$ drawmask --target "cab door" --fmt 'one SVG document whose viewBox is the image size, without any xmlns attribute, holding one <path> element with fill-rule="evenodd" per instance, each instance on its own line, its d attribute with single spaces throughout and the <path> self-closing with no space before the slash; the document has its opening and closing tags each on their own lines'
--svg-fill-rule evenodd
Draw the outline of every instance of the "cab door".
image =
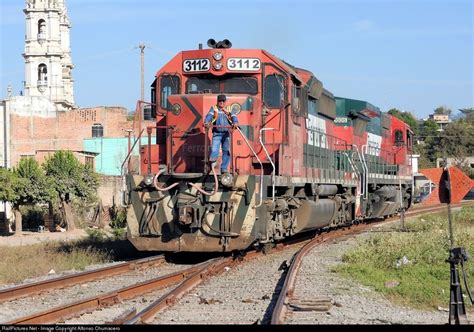
<svg viewBox="0 0 474 332">
<path fill-rule="evenodd" d="M 287 74 L 271 63 L 264 63 L 262 74 L 262 89 L 263 101 L 261 121 L 261 128 L 273 128 L 274 130 L 263 131 L 262 136 L 262 140 L 272 159 L 275 164 L 276 170 L 275 174 L 281 175 L 290 173 L 284 170 L 289 170 L 290 164 L 290 159 L 283 156 L 283 145 L 288 143 L 288 120 L 289 116 L 288 111 L 289 107 L 288 98 L 288 83 Z M 271 166 L 264 152 L 263 150 L 259 154 L 260 159 Z"/>
</svg>

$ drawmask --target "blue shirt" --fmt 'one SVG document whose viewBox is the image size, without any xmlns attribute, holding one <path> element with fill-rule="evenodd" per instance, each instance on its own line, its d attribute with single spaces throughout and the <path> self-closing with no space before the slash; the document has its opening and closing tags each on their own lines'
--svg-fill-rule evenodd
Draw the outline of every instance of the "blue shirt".
<svg viewBox="0 0 474 332">
<path fill-rule="evenodd" d="M 230 123 L 228 118 L 224 110 L 214 106 L 212 106 L 209 111 L 205 118 L 204 122 L 205 124 L 209 124 L 213 121 L 215 114 L 213 114 L 217 111 L 218 113 L 216 121 L 212 124 L 215 126 L 230 126 L 233 124 L 238 125 L 238 120 L 236 115 L 232 113 L 230 113 L 231 118 L 232 120 L 232 124 Z M 229 132 L 229 128 L 218 127 L 214 127 L 212 132 Z"/>
</svg>

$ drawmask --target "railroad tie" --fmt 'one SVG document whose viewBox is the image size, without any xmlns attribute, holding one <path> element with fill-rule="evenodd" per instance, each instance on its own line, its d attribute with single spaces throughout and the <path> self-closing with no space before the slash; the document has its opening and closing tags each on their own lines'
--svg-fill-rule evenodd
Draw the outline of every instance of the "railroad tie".
<svg viewBox="0 0 474 332">
<path fill-rule="evenodd" d="M 289 309 L 293 310 L 294 311 L 310 311 L 327 312 L 331 309 L 332 305 L 332 299 L 330 298 L 316 298 L 318 299 L 306 300 L 297 300 L 293 301 L 288 305 Z"/>
</svg>

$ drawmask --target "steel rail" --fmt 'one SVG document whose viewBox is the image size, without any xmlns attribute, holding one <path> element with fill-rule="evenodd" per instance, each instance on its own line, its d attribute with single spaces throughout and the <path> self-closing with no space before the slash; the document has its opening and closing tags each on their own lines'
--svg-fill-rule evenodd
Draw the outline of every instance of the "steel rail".
<svg viewBox="0 0 474 332">
<path fill-rule="evenodd" d="M 6 323 L 7 325 L 22 324 L 53 324 L 65 319 L 71 318 L 83 313 L 90 312 L 99 308 L 112 305 L 121 301 L 121 300 L 133 298 L 177 283 L 193 274 L 202 268 L 203 263 L 191 267 L 187 269 L 149 280 L 128 286 L 124 288 L 112 291 L 106 294 L 95 296 L 44 311 L 32 314 L 24 317 L 18 318 Z"/>
<path fill-rule="evenodd" d="M 283 324 L 285 316 L 288 309 L 289 299 L 294 294 L 294 287 L 298 271 L 304 257 L 312 248 L 327 241 L 335 239 L 339 237 L 359 233 L 367 229 L 369 226 L 365 224 L 353 225 L 351 229 L 348 228 L 340 229 L 330 233 L 325 234 L 321 234 L 306 244 L 300 249 L 295 254 L 293 257 L 282 287 L 273 311 L 270 324 L 274 325 Z"/>
<path fill-rule="evenodd" d="M 221 267 L 222 269 L 226 266 L 232 265 L 234 259 L 230 258 L 223 259 L 214 260 L 198 270 L 182 282 L 177 287 L 154 302 L 129 320 L 123 323 L 124 325 L 148 323 L 158 312 L 176 303 L 179 299 L 183 297 L 185 293 L 198 285 L 203 281 L 205 277 L 216 271 Z"/>
<path fill-rule="evenodd" d="M 105 323 L 105 325 L 123 325 L 124 323 L 125 322 L 129 320 L 135 316 L 137 312 L 136 308 L 132 308 L 123 313 L 119 316 L 114 319 L 110 322 Z"/>
<path fill-rule="evenodd" d="M 245 257 L 235 259 L 231 257 L 215 259 L 198 271 L 197 271 L 174 289 L 157 300 L 137 314 L 135 317 L 124 323 L 128 325 L 135 324 L 143 324 L 152 322 L 157 313 L 176 304 L 185 294 L 197 286 L 207 278 L 222 273 L 226 267 L 235 267 L 235 266 L 264 254 L 256 251 L 252 251 L 247 253 Z M 277 246 L 274 250 L 281 250 L 281 246 Z"/>
<path fill-rule="evenodd" d="M 428 212 L 438 212 L 436 211 L 442 212 L 446 209 L 446 205 L 444 204 L 440 204 L 442 205 L 430 206 L 421 206 L 408 209 L 405 213 L 405 217 L 410 216 L 414 216 Z M 455 208 L 472 205 L 474 204 L 474 201 L 462 201 L 462 202 L 451 204 L 451 208 Z"/>
<path fill-rule="evenodd" d="M 56 278 L 39 282 L 12 287 L 0 291 L 0 303 L 27 296 L 54 289 L 63 288 L 88 281 L 104 278 L 123 273 L 143 267 L 152 266 L 156 266 L 164 262 L 164 255 L 159 255 L 148 258 L 131 261 L 89 271 L 82 272 L 75 274 Z"/>
<path fill-rule="evenodd" d="M 343 228 L 327 234 L 321 234 L 303 246 L 293 257 L 278 298 L 273 311 L 270 324 L 274 325 L 283 324 L 289 305 L 289 299 L 293 296 L 296 277 L 300 266 L 305 255 L 316 246 L 323 243 L 343 236 L 354 235 L 385 223 L 388 224 L 398 219 L 398 215 L 397 217 L 389 218 L 381 222 L 367 224 L 365 223 L 353 225 L 349 228 Z M 419 208 L 408 212 L 406 216 L 415 216 L 429 212 L 441 212 L 445 209 L 445 205 L 432 207 Z M 472 205 L 472 202 L 464 202 L 456 204 L 457 207 L 468 205 Z"/>
</svg>

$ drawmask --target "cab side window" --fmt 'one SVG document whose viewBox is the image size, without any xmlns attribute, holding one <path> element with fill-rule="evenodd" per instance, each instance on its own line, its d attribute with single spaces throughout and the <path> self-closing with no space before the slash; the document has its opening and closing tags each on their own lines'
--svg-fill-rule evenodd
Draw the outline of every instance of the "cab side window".
<svg viewBox="0 0 474 332">
<path fill-rule="evenodd" d="M 286 84 L 285 83 L 285 79 L 282 75 L 272 74 L 265 77 L 264 82 L 264 103 L 267 107 L 272 108 L 281 108 L 281 101 L 286 99 L 285 98 L 286 93 L 285 88 Z"/>
<path fill-rule="evenodd" d="M 161 77 L 160 82 L 160 105 L 162 109 L 167 110 L 168 108 L 168 102 L 167 98 L 171 95 L 178 94 L 180 93 L 180 79 L 178 76 L 172 75 L 165 75 Z"/>
</svg>

